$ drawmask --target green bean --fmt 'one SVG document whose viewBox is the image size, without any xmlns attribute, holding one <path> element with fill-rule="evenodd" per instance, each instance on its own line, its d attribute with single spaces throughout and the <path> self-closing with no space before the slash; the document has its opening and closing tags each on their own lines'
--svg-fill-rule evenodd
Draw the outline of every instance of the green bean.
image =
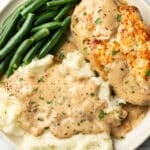
<svg viewBox="0 0 150 150">
<path fill-rule="evenodd" d="M 45 44 L 46 40 L 45 38 L 44 40 L 40 41 L 33 46 L 29 52 L 28 52 L 23 60 L 23 61 L 25 64 L 29 64 L 36 55 L 43 45 Z"/>
<path fill-rule="evenodd" d="M 49 7 L 47 5 L 43 5 L 43 6 L 39 8 L 40 9 L 36 11 L 38 14 L 49 11 L 58 11 L 60 7 L 59 6 Z"/>
<path fill-rule="evenodd" d="M 67 6 L 63 7 L 56 17 L 53 19 L 57 21 L 63 19 L 69 12 L 73 6 L 74 5 L 65 5 Z"/>
<path fill-rule="evenodd" d="M 66 36 L 63 34 L 60 41 L 57 43 L 58 44 L 54 46 L 50 52 L 52 54 L 56 54 L 60 49 L 66 40 Z"/>
<path fill-rule="evenodd" d="M 17 26 L 17 30 L 21 30 L 20 29 L 23 24 L 25 20 L 25 18 L 22 18 L 18 21 Z"/>
<path fill-rule="evenodd" d="M 34 0 L 25 0 L 25 1 L 22 5 L 25 7 L 29 6 L 30 4 L 34 2 Z"/>
<path fill-rule="evenodd" d="M 13 31 L 20 16 L 20 10 L 17 9 L 12 15 L 8 17 L 3 25 L 3 30 L 2 28 L 3 32 L 1 33 L 0 42 L 0 48 L 2 48 L 6 43 L 10 37 L 10 33 Z"/>
<path fill-rule="evenodd" d="M 35 39 L 34 40 L 34 42 L 37 42 L 48 36 L 50 33 L 50 31 L 46 28 L 44 28 L 40 30 L 34 34 L 31 38 Z"/>
<path fill-rule="evenodd" d="M 31 33 L 37 32 L 38 31 L 44 28 L 46 28 L 50 30 L 56 29 L 57 28 L 61 26 L 61 23 L 59 22 L 48 22 L 50 23 L 46 23 L 36 27 L 32 28 Z"/>
<path fill-rule="evenodd" d="M 3 22 L 0 29 L 0 35 L 3 29 L 4 30 L 5 27 L 10 24 L 10 21 L 11 23 L 14 19 L 14 15 L 15 17 L 16 13 L 19 14 L 17 13 L 21 14 L 20 13 L 25 7 L 25 5 L 23 4 L 19 6 L 18 6 L 15 11 L 14 11 L 8 16 L 6 18 Z"/>
<path fill-rule="evenodd" d="M 9 77 L 10 77 L 19 66 L 20 65 L 25 54 L 30 47 L 33 43 L 34 40 L 31 38 L 30 39 L 24 40 L 20 46 L 19 46 L 12 59 L 9 65 L 9 67 L 6 73 L 6 76 Z"/>
<path fill-rule="evenodd" d="M 8 68 L 10 61 L 13 55 L 13 53 L 9 54 L 0 64 L 0 77 L 5 73 Z"/>
<path fill-rule="evenodd" d="M 34 19 L 34 14 L 29 14 L 27 17 L 27 18 L 24 23 L 20 30 L 11 38 L 5 46 L 1 49 L 0 54 L 0 60 L 1 60 L 7 56 L 7 54 L 8 54 L 15 49 L 16 46 L 22 41 L 25 36 L 30 30 L 32 26 Z"/>
<path fill-rule="evenodd" d="M 41 58 L 47 55 L 50 51 L 59 41 L 61 37 L 69 25 L 70 23 L 70 19 L 71 21 L 70 16 L 69 16 L 67 17 L 66 18 L 62 23 L 62 27 L 51 37 L 53 38 L 50 38 L 49 42 L 43 47 L 38 57 L 39 58 Z"/>
<path fill-rule="evenodd" d="M 46 10 L 50 11 L 51 10 L 56 11 L 61 7 L 57 6 L 49 7 L 46 5 L 47 6 Z"/>
<path fill-rule="evenodd" d="M 0 36 L 1 36 L 7 25 L 9 21 L 13 14 L 10 15 L 5 19 L 0 28 Z"/>
<path fill-rule="evenodd" d="M 37 25 L 44 23 L 47 21 L 48 21 L 54 17 L 57 13 L 57 11 L 51 11 L 49 12 L 50 11 L 42 13 L 40 16 L 38 16 L 34 24 Z"/>
<path fill-rule="evenodd" d="M 45 4 L 48 0 L 36 0 L 32 2 L 29 6 L 24 9 L 21 13 L 22 16 L 25 16 L 29 13 L 31 13 L 35 11 L 40 7 Z"/>
<path fill-rule="evenodd" d="M 47 6 L 52 7 L 53 6 L 57 6 L 64 5 L 65 4 L 74 2 L 74 0 L 53 0 L 49 2 L 47 2 Z"/>
</svg>

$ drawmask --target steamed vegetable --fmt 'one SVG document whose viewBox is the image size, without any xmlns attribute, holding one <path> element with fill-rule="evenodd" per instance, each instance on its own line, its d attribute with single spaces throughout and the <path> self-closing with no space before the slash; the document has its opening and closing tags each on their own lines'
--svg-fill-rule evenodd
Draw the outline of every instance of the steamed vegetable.
<svg viewBox="0 0 150 150">
<path fill-rule="evenodd" d="M 63 7 L 56 17 L 53 19 L 57 21 L 58 19 L 58 21 L 63 19 L 69 12 L 73 6 L 74 5 L 65 5 L 67 6 Z"/>
<path fill-rule="evenodd" d="M 50 33 L 48 29 L 46 28 L 44 28 L 40 30 L 34 34 L 31 38 L 35 39 L 34 40 L 34 42 L 37 42 L 48 36 Z"/>
<path fill-rule="evenodd" d="M 23 10 L 22 9 L 21 15 L 24 16 L 25 16 L 29 13 L 31 13 L 35 11 L 40 7 L 46 3 L 48 1 L 46 0 L 34 0 L 34 1 Z"/>
<path fill-rule="evenodd" d="M 67 16 L 63 22 L 62 23 L 62 27 L 51 37 L 53 38 L 50 38 L 48 42 L 42 49 L 39 55 L 39 58 L 41 58 L 47 55 L 51 50 L 57 43 L 57 41 L 58 43 L 60 39 L 63 34 L 69 25 L 70 23 L 70 21 L 71 19 L 69 15 L 68 18 Z"/>
<path fill-rule="evenodd" d="M 5 59 L 5 60 L 0 63 L 0 76 L 1 76 L 5 73 L 8 68 L 10 61 L 13 55 L 13 53 L 9 54 Z"/>
<path fill-rule="evenodd" d="M 62 5 L 74 2 L 74 0 L 53 0 L 49 2 L 47 2 L 47 6 L 49 6 L 49 7 Z"/>
<path fill-rule="evenodd" d="M 24 41 L 23 42 L 19 47 L 13 57 L 11 61 L 8 69 L 6 74 L 8 78 L 14 71 L 15 70 L 19 67 L 19 66 L 24 56 L 24 55 L 32 44 L 34 40 L 31 38 L 29 39 L 28 39 Z"/>
<path fill-rule="evenodd" d="M 2 30 L 1 28 L 2 32 L 1 30 L 1 34 L 0 37 L 1 35 L 0 42 L 0 48 L 1 48 L 5 45 L 7 41 L 10 37 L 10 33 L 13 31 L 20 16 L 20 9 L 17 9 L 13 14 L 9 16 L 3 25 Z"/>
<path fill-rule="evenodd" d="M 47 40 L 48 39 L 43 39 L 45 40 L 40 41 L 34 45 L 26 55 L 24 59 L 23 58 L 23 62 L 26 64 L 29 64 L 32 60 L 37 54 L 40 49 L 41 47 L 42 49 L 42 47 L 45 43 Z"/>
<path fill-rule="evenodd" d="M 58 22 L 54 21 L 52 22 L 46 23 L 36 27 L 32 28 L 31 32 L 36 32 L 44 28 L 46 28 L 50 30 L 57 29 L 55 28 L 61 27 L 61 22 Z"/>
<path fill-rule="evenodd" d="M 25 22 L 21 28 L 8 42 L 0 51 L 0 60 L 4 59 L 7 55 L 8 54 L 15 49 L 16 46 L 21 42 L 25 35 L 27 35 L 32 27 L 34 19 L 34 14 L 30 14 L 32 13 L 28 14 L 28 16 Z"/>
<path fill-rule="evenodd" d="M 50 11 L 42 13 L 39 17 L 38 15 L 38 17 L 34 24 L 37 25 L 39 25 L 46 22 L 46 21 L 50 21 L 50 19 L 51 19 L 55 16 L 57 16 L 55 15 L 59 12 L 55 11 Z"/>
<path fill-rule="evenodd" d="M 68 16 L 72 9 L 79 0 L 24 0 L 26 1 L 14 10 L 12 14 L 8 16 L 2 24 L 0 30 L 0 73 L 1 77 L 7 71 L 7 77 L 13 74 L 16 69 L 23 63 L 27 64 L 31 62 L 34 57 L 41 58 L 45 56 L 49 53 L 54 54 L 59 50 L 61 46 L 64 42 L 65 37 L 64 36 L 67 29 L 70 23 L 70 16 Z"/>
</svg>

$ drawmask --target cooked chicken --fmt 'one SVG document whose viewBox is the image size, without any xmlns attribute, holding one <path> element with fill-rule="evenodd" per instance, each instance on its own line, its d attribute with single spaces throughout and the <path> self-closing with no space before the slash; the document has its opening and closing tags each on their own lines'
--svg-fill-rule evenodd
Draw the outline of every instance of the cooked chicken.
<svg viewBox="0 0 150 150">
<path fill-rule="evenodd" d="M 112 0 L 105 0 L 101 1 L 97 0 L 82 0 L 80 4 L 76 8 L 73 14 L 72 19 L 72 23 L 71 28 L 73 35 L 73 37 L 76 42 L 78 47 L 84 54 L 87 59 L 92 63 L 93 67 L 104 79 L 109 81 L 110 84 L 113 88 L 116 95 L 126 100 L 127 102 L 138 105 L 150 105 L 150 31 L 141 19 L 138 11 L 136 7 L 125 5 L 118 5 Z"/>
</svg>

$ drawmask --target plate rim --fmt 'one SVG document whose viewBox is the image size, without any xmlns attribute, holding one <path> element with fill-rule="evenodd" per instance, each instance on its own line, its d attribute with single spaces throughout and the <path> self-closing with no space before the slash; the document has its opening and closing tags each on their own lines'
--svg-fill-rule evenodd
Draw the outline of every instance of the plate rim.
<svg viewBox="0 0 150 150">
<path fill-rule="evenodd" d="M 123 140 L 124 140 L 124 144 L 122 148 L 121 149 L 122 150 L 126 150 L 125 144 L 126 146 L 129 142 L 126 141 L 130 139 L 130 146 L 128 144 L 128 150 L 133 150 L 137 148 L 144 142 L 145 142 L 146 139 L 150 137 L 150 133 L 149 126 L 147 125 L 146 127 L 146 123 L 147 124 L 150 124 L 150 108 L 143 120 L 131 131 L 127 134 L 125 139 L 121 140 L 114 140 L 113 139 L 114 143 L 115 150 L 120 150 L 120 148 Z M 0 8 L 0 16 L 1 18 L 2 14 L 5 14 L 5 9 L 8 9 L 9 11 L 9 7 L 13 4 L 21 3 L 21 2 L 25 0 L 1 0 L 0 3 L 1 7 Z M 7 145 L 9 144 L 13 149 L 13 145 L 16 145 L 6 136 L 8 135 L 6 135 L 0 131 L 0 139 L 2 136 L 3 142 L 4 140 Z M 145 7 L 145 6 L 149 8 L 150 8 L 150 6 L 145 1 L 141 0 L 132 0 L 130 1 L 137 2 L 142 3 L 143 7 Z M 140 140 L 135 138 L 134 142 L 132 139 L 133 137 L 133 134 L 137 132 L 137 130 L 141 130 L 140 131 L 137 135 L 134 135 L 135 136 L 139 137 L 140 134 L 140 137 L 141 135 Z M 143 125 L 143 131 L 141 128 Z M 144 134 L 141 134 L 141 132 L 144 132 Z M 131 143 L 134 143 L 133 146 Z M 131 0 L 126 0 L 129 1 Z M 3 16 L 2 19 L 3 21 Z M 150 23 L 150 20 L 149 21 Z"/>
</svg>

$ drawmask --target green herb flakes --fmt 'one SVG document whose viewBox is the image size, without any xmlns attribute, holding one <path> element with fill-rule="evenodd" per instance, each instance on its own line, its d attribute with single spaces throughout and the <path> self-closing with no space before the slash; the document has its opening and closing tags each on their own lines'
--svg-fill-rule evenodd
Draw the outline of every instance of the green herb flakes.
<svg viewBox="0 0 150 150">
<path fill-rule="evenodd" d="M 99 14 L 102 10 L 101 7 L 98 11 Z"/>
<path fill-rule="evenodd" d="M 50 128 L 48 127 L 43 128 L 46 130 L 47 130 Z"/>
<path fill-rule="evenodd" d="M 47 104 L 53 104 L 53 102 L 51 101 L 47 101 Z"/>
<path fill-rule="evenodd" d="M 129 83 L 129 82 L 128 80 L 123 83 L 127 84 Z"/>
<path fill-rule="evenodd" d="M 19 78 L 19 80 L 20 82 L 24 80 L 23 78 Z"/>
<path fill-rule="evenodd" d="M 112 52 L 112 56 L 114 56 L 119 53 L 118 52 L 117 50 L 113 50 Z"/>
<path fill-rule="evenodd" d="M 38 121 L 44 121 L 44 119 L 42 118 L 37 118 Z"/>
<path fill-rule="evenodd" d="M 9 94 L 10 97 L 14 96 L 14 94 L 10 93 L 12 94 Z"/>
<path fill-rule="evenodd" d="M 83 50 L 84 53 L 86 53 L 88 48 L 86 47 L 84 47 Z"/>
<path fill-rule="evenodd" d="M 39 97 L 40 100 L 44 100 L 44 97 L 40 96 Z"/>
<path fill-rule="evenodd" d="M 95 95 L 95 93 L 93 92 L 89 94 L 91 95 L 89 96 L 94 97 Z"/>
<path fill-rule="evenodd" d="M 85 12 L 82 14 L 85 16 L 88 14 Z"/>
<path fill-rule="evenodd" d="M 102 20 L 99 18 L 98 17 L 95 21 L 95 24 L 98 25 L 102 24 Z"/>
<path fill-rule="evenodd" d="M 40 77 L 38 80 L 38 83 L 43 82 L 44 82 L 44 77 Z"/>
<path fill-rule="evenodd" d="M 61 51 L 59 55 L 59 57 L 62 61 L 65 57 L 65 55 L 63 51 Z"/>
<path fill-rule="evenodd" d="M 150 76 L 150 69 L 147 69 L 145 72 L 146 77 L 147 76 Z"/>
<path fill-rule="evenodd" d="M 36 88 L 33 88 L 33 92 L 37 92 L 38 90 L 37 86 Z"/>
<path fill-rule="evenodd" d="M 120 68 L 121 71 L 124 71 L 124 68 Z"/>
<path fill-rule="evenodd" d="M 118 14 L 116 18 L 117 21 L 120 22 L 121 22 L 121 18 L 122 18 L 121 14 Z"/>
<path fill-rule="evenodd" d="M 99 114 L 99 118 L 100 120 L 104 119 L 105 115 L 106 117 L 106 112 L 105 114 L 104 110 L 101 110 Z"/>
</svg>

